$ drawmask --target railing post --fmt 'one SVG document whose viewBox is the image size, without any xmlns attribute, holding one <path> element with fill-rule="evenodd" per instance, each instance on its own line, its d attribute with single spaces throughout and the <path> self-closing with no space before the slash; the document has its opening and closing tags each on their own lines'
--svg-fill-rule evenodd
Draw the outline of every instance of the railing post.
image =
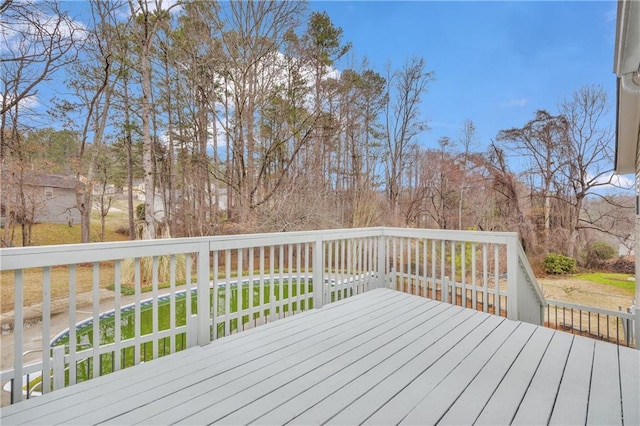
<svg viewBox="0 0 640 426">
<path fill-rule="evenodd" d="M 210 251 L 208 242 L 203 242 L 199 244 L 198 254 L 197 275 L 197 295 L 198 293 L 197 304 L 198 309 L 197 316 L 197 339 L 198 345 L 203 346 L 210 343 L 211 339 L 210 326 L 211 326 L 210 313 L 210 261 Z"/>
<path fill-rule="evenodd" d="M 313 244 L 313 259 L 312 263 L 313 279 L 313 308 L 320 308 L 323 306 L 324 286 L 324 249 L 322 236 L 320 235 Z"/>
<path fill-rule="evenodd" d="M 12 402 L 18 402 L 22 401 L 23 373 L 23 334 L 24 322 L 23 299 L 24 295 L 23 291 L 24 287 L 23 282 L 23 269 L 15 270 L 14 280 L 15 278 L 14 289 L 14 374 L 14 379 L 12 382 Z"/>
<path fill-rule="evenodd" d="M 634 323 L 635 333 L 635 348 L 640 351 L 640 259 L 639 255 L 640 251 L 640 176 L 640 163 L 636 162 L 635 179 L 636 210 L 635 223 L 635 248 L 634 246 L 635 254 L 635 286 L 634 303 L 635 309 Z"/>
<path fill-rule="evenodd" d="M 520 319 L 518 301 L 518 274 L 519 270 L 518 257 L 518 245 L 517 235 L 507 237 L 506 251 L 507 251 L 507 319 L 517 320 Z"/>
<path fill-rule="evenodd" d="M 444 276 L 441 286 L 441 299 L 443 303 L 449 303 L 449 288 L 448 284 L 449 278 L 448 276 Z"/>
<path fill-rule="evenodd" d="M 377 271 L 378 277 L 377 288 L 385 288 L 388 286 L 388 282 L 386 274 L 386 268 L 387 264 L 386 259 L 386 240 L 384 234 L 377 237 Z"/>
<path fill-rule="evenodd" d="M 198 331 L 202 329 L 199 323 L 200 315 L 191 315 L 191 317 L 187 319 L 187 329 L 186 333 L 187 341 L 187 348 L 190 348 L 200 344 Z"/>
<path fill-rule="evenodd" d="M 634 342 L 636 350 L 640 350 L 640 307 L 636 305 L 635 307 L 634 326 L 635 336 Z"/>
<path fill-rule="evenodd" d="M 56 346 L 52 349 L 53 355 L 53 360 L 52 364 L 53 370 L 53 389 L 58 390 L 63 388 L 65 384 L 65 367 L 64 362 L 65 350 L 64 346 Z M 49 372 L 43 371 L 43 378 L 48 376 Z"/>
</svg>

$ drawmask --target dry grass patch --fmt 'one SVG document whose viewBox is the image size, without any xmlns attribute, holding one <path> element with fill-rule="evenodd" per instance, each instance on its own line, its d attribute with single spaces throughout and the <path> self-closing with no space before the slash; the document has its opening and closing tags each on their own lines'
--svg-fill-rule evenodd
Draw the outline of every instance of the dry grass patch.
<svg viewBox="0 0 640 426">
<path fill-rule="evenodd" d="M 34 246 L 81 243 L 81 228 L 79 224 L 70 227 L 65 224 L 41 223 L 33 225 L 31 243 Z M 112 226 L 108 226 L 105 231 L 105 236 L 104 241 L 129 241 L 127 236 L 116 232 L 116 228 Z M 93 221 L 91 225 L 90 234 L 90 242 L 100 242 L 100 224 Z M 21 246 L 21 233 L 20 226 L 14 227 L 14 239 L 13 244 L 17 247 Z"/>
<path fill-rule="evenodd" d="M 633 303 L 634 292 L 633 288 L 626 288 L 609 285 L 572 277 L 563 277 L 559 278 L 551 277 L 537 279 L 542 287 L 545 298 L 555 300 L 584 305 L 617 311 L 620 305 L 624 310 Z"/>
<path fill-rule="evenodd" d="M 43 291 L 43 272 L 41 268 L 24 269 L 24 305 L 27 306 L 42 303 Z M 51 300 L 69 297 L 69 268 L 65 266 L 51 268 Z M 13 271 L 2 271 L 0 278 L 1 304 L 1 313 L 6 313 L 14 310 L 14 295 L 15 283 Z M 76 267 L 76 293 L 90 292 L 93 288 L 93 264 L 83 264 Z M 114 282 L 114 267 L 113 262 L 100 262 L 99 284 L 100 288 L 105 288 Z"/>
</svg>

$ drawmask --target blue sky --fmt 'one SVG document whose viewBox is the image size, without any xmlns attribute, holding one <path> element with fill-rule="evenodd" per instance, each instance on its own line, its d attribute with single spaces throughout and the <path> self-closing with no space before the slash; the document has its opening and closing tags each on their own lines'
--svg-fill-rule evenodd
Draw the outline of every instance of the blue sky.
<svg viewBox="0 0 640 426">
<path fill-rule="evenodd" d="M 335 25 L 343 29 L 343 41 L 353 43 L 352 51 L 336 67 L 342 69 L 366 57 L 374 70 L 384 75 L 387 62 L 396 70 L 411 56 L 424 57 L 428 69 L 436 74 L 423 98 L 422 113 L 432 129 L 419 137 L 422 145 L 435 147 L 439 138 L 445 135 L 457 140 L 464 119 L 473 119 L 477 129 L 477 149 L 483 150 L 499 130 L 523 125 L 532 118 L 537 108 L 555 111 L 559 100 L 569 96 L 583 85 L 598 84 L 603 86 L 609 95 L 610 110 L 606 123 L 615 129 L 615 75 L 612 70 L 615 35 L 616 1 L 589 2 L 567 1 L 349 1 L 309 1 L 310 11 L 326 11 Z M 42 106 L 48 105 L 49 97 L 61 89 L 55 84 L 40 88 L 38 99 Z M 82 1 L 63 2 L 79 18 L 89 3 Z"/>
<path fill-rule="evenodd" d="M 472 119 L 477 127 L 477 141 L 480 148 L 486 146 L 499 130 L 523 125 L 532 118 L 536 109 L 555 111 L 559 100 L 569 96 L 583 85 L 599 84 L 603 86 L 609 95 L 610 112 L 606 122 L 614 128 L 616 79 L 612 70 L 615 36 L 616 2 L 537 1 L 531 2 L 389 1 L 311 1 L 310 8 L 316 11 L 326 11 L 335 25 L 343 28 L 343 40 L 353 42 L 353 54 L 357 62 L 365 55 L 374 69 L 383 75 L 387 61 L 398 69 L 411 56 L 422 56 L 435 77 L 423 99 L 423 113 L 432 130 L 422 136 L 420 142 L 426 146 L 436 146 L 437 139 L 442 136 L 458 137 L 464 119 Z"/>
</svg>

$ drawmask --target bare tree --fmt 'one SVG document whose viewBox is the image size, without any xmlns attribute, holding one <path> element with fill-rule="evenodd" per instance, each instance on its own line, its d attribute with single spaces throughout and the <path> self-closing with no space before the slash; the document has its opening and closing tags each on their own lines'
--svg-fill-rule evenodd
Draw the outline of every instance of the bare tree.
<svg viewBox="0 0 640 426">
<path fill-rule="evenodd" d="M 524 248 L 527 252 L 534 251 L 537 247 L 536 236 L 530 220 L 527 216 L 521 203 L 520 191 L 518 187 L 523 185 L 518 180 L 516 174 L 512 172 L 507 163 L 505 155 L 501 148 L 492 143 L 489 149 L 487 167 L 489 172 L 488 176 L 491 187 L 500 197 L 494 201 L 495 208 L 493 214 L 497 216 L 500 226 L 497 230 L 504 231 L 517 231 L 519 235 Z"/>
<path fill-rule="evenodd" d="M 0 36 L 2 40 L 0 51 L 0 79 L 2 86 L 0 97 L 0 162 L 4 170 L 12 170 L 13 187 L 19 196 L 17 208 L 23 211 L 22 220 L 27 221 L 27 194 L 25 171 L 29 166 L 24 139 L 24 112 L 29 108 L 29 104 L 37 104 L 37 94 L 39 85 L 62 68 L 75 61 L 77 54 L 76 43 L 83 39 L 82 27 L 59 8 L 58 2 L 50 1 L 20 1 L 6 0 L 0 6 Z M 5 225 L 5 241 L 10 237 L 11 221 L 13 217 L 10 212 L 14 210 L 12 197 L 6 197 L 2 206 L 8 219 Z M 23 244 L 28 244 L 30 240 L 30 227 L 23 224 Z"/>
<path fill-rule="evenodd" d="M 108 152 L 107 147 L 101 147 L 101 152 L 96 156 L 95 175 L 95 183 L 92 188 L 92 191 L 95 195 L 95 199 L 92 200 L 94 205 L 100 216 L 101 231 L 99 240 L 104 241 L 106 228 L 106 218 L 111 208 L 114 198 L 114 192 L 113 188 L 110 184 L 113 180 L 113 159 L 110 152 Z"/>
<path fill-rule="evenodd" d="M 308 62 L 313 70 L 314 100 L 313 112 L 315 118 L 319 120 L 314 128 L 311 163 L 312 173 L 316 185 L 322 185 L 323 190 L 328 189 L 331 151 L 331 141 L 334 135 L 331 128 L 333 116 L 330 112 L 331 103 L 328 97 L 332 95 L 331 84 L 325 80 L 334 63 L 347 53 L 351 47 L 350 43 L 342 44 L 342 29 L 334 25 L 326 12 L 312 12 L 307 23 L 307 32 L 302 36 L 302 41 L 305 51 L 303 61 Z"/>
<path fill-rule="evenodd" d="M 460 144 L 463 150 L 460 155 L 461 172 L 461 176 L 459 188 L 458 213 L 458 229 L 462 230 L 463 209 L 465 200 L 465 191 L 467 183 L 467 175 L 470 162 L 469 161 L 472 149 L 474 148 L 476 129 L 475 125 L 472 120 L 468 119 L 463 122 L 460 139 Z"/>
<path fill-rule="evenodd" d="M 37 89 L 40 84 L 59 70 L 77 59 L 77 42 L 83 39 L 83 27 L 61 10 L 57 1 L 23 1 L 5 0 L 0 7 L 1 18 L 0 23 L 0 34 L 3 46 L 0 58 L 0 74 L 4 89 L 0 109 L 2 116 L 21 102 L 37 95 Z"/>
<path fill-rule="evenodd" d="M 603 120 L 608 110 L 606 93 L 601 86 L 584 86 L 579 89 L 569 98 L 562 101 L 559 108 L 567 124 L 567 136 L 564 151 L 568 166 L 562 169 L 570 185 L 571 191 L 571 198 L 567 200 L 571 207 L 569 230 L 568 255 L 575 258 L 578 234 L 582 226 L 597 226 L 595 222 L 587 223 L 582 211 L 586 197 L 595 193 L 598 188 L 611 184 L 613 175 L 613 151 L 612 147 L 613 131 Z"/>
<path fill-rule="evenodd" d="M 221 73 L 224 78 L 224 99 L 226 112 L 223 117 L 216 117 L 228 140 L 229 152 L 228 156 L 229 162 L 224 174 L 214 170 L 216 177 L 227 185 L 227 194 L 232 196 L 234 204 L 230 206 L 231 220 L 242 223 L 249 223 L 255 220 L 254 210 L 268 201 L 278 190 L 288 175 L 295 158 L 310 138 L 309 116 L 300 110 L 297 104 L 301 99 L 294 97 L 296 82 L 282 81 L 287 74 L 287 64 L 281 60 L 279 50 L 283 45 L 288 30 L 299 22 L 305 7 L 303 3 L 291 2 L 265 1 L 261 2 L 234 2 L 226 3 L 216 18 L 222 20 L 215 25 L 229 29 L 221 33 L 220 41 L 225 59 Z"/>
<path fill-rule="evenodd" d="M 87 36 L 83 51 L 83 63 L 77 62 L 68 68 L 69 81 L 68 86 L 73 92 L 74 98 L 61 100 L 56 107 L 58 113 L 69 118 L 70 125 L 74 126 L 79 122 L 79 155 L 76 174 L 76 208 L 80 211 L 81 221 L 81 242 L 89 242 L 91 214 L 93 206 L 92 192 L 98 157 L 103 149 L 105 134 L 108 127 L 113 95 L 118 81 L 121 76 L 116 66 L 116 43 L 123 35 L 119 33 L 120 27 L 117 22 L 120 9 L 124 4 L 124 0 L 111 2 L 91 1 L 92 26 L 87 30 Z"/>
<path fill-rule="evenodd" d="M 145 189 L 145 229 L 144 238 L 149 239 L 156 238 L 155 209 L 155 193 L 156 187 L 153 149 L 154 143 L 151 127 L 153 103 L 152 98 L 152 59 L 153 53 L 152 48 L 159 29 L 163 24 L 165 20 L 170 19 L 170 10 L 179 4 L 177 2 L 163 10 L 163 0 L 155 0 L 151 2 L 144 0 L 128 0 L 131 13 L 135 18 L 138 25 L 133 35 L 134 43 L 138 50 L 138 61 L 135 68 L 140 73 L 141 93 L 142 142 L 143 146 L 143 162 Z"/>
<path fill-rule="evenodd" d="M 424 59 L 414 57 L 406 62 L 402 69 L 392 74 L 389 65 L 387 69 L 387 102 L 385 114 L 386 131 L 385 162 L 386 188 L 388 201 L 395 221 L 399 221 L 399 207 L 400 193 L 402 189 L 402 178 L 406 167 L 409 161 L 408 155 L 417 135 L 428 129 L 425 121 L 421 119 L 421 99 L 427 88 L 427 84 L 433 79 L 433 73 L 425 70 Z"/>
<path fill-rule="evenodd" d="M 553 188 L 568 160 L 563 156 L 567 130 L 567 122 L 563 116 L 555 116 L 544 110 L 537 110 L 534 119 L 525 124 L 522 128 L 514 128 L 500 131 L 497 137 L 498 141 L 503 142 L 502 147 L 506 150 L 511 149 L 526 159 L 529 163 L 529 168 L 524 172 L 532 183 L 540 189 L 543 205 L 543 224 L 544 245 L 548 248 L 551 224 L 551 203 L 553 195 Z"/>
<path fill-rule="evenodd" d="M 586 230 L 590 231 L 594 231 L 598 234 L 602 234 L 615 237 L 620 244 L 624 246 L 628 253 L 633 251 L 636 237 L 634 217 L 635 198 L 630 194 L 610 193 L 597 197 L 591 197 L 584 200 L 581 220 L 580 231 Z"/>
</svg>

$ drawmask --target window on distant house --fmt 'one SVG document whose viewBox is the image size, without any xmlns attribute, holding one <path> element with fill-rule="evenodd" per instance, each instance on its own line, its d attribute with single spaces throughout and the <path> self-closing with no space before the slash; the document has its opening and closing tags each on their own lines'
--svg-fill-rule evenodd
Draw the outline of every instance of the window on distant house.
<svg viewBox="0 0 640 426">
<path fill-rule="evenodd" d="M 45 196 L 47 199 L 52 198 L 54 197 L 53 190 L 53 188 L 51 187 L 46 187 L 44 188 L 45 194 Z"/>
</svg>

